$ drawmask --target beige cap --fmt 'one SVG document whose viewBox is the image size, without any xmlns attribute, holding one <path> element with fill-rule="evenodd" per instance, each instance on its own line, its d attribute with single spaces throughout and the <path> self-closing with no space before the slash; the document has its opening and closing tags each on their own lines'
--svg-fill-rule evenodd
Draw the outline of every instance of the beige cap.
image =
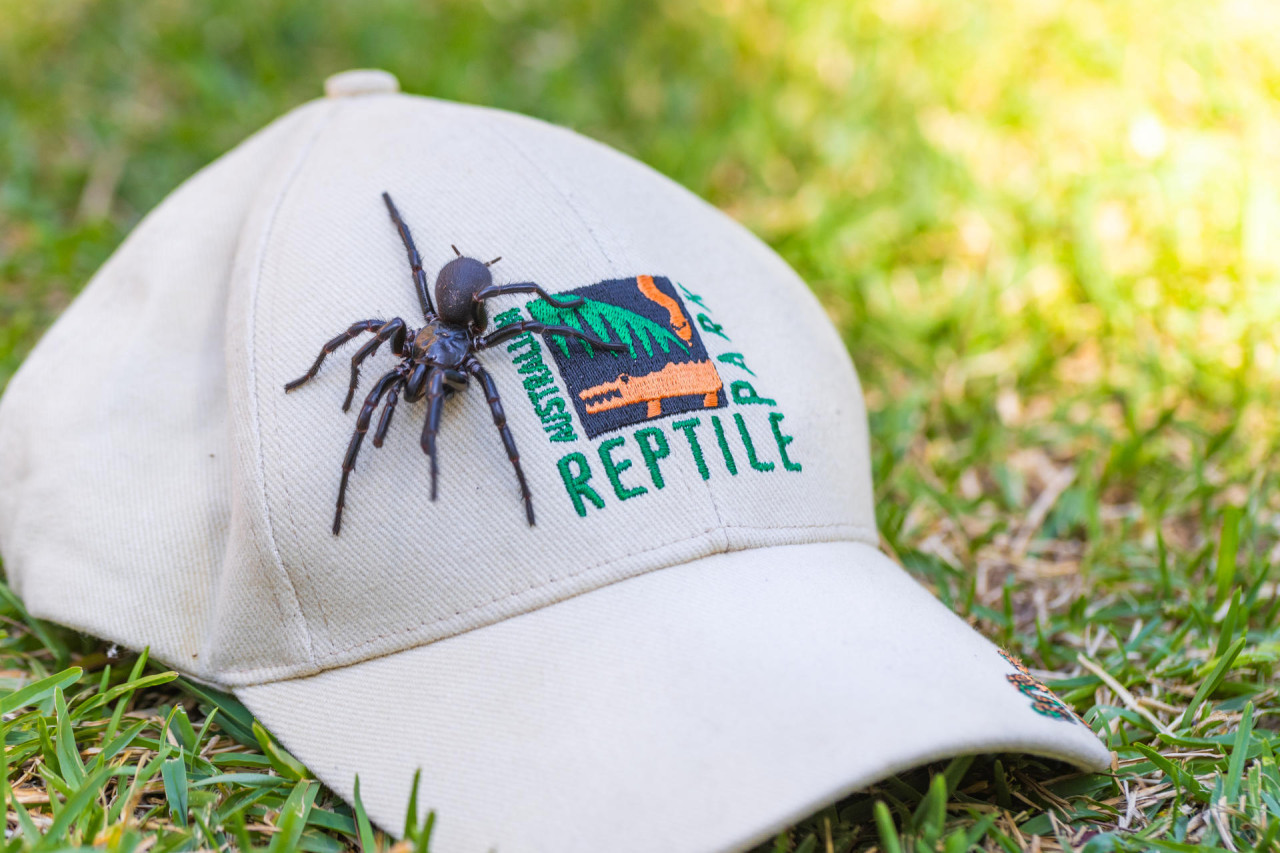
<svg viewBox="0 0 1280 853">
<path fill-rule="evenodd" d="M 369 814 L 391 832 L 401 827 L 413 773 L 423 769 L 420 806 L 436 810 L 439 851 L 739 850 L 837 797 L 911 765 L 961 753 L 1021 750 L 1103 769 L 1110 756 L 1086 725 L 878 551 L 866 419 L 858 381 L 840 338 L 803 282 L 775 253 L 727 217 L 647 167 L 569 131 L 510 113 L 398 94 L 392 78 L 364 73 L 270 125 L 182 185 L 137 227 L 30 355 L 0 403 L 0 550 L 12 583 L 32 613 L 152 654 L 175 669 L 234 693 L 331 788 L 349 798 L 357 772 Z M 411 338 L 425 321 L 403 244 L 380 194 L 389 192 L 412 234 L 430 282 L 455 251 L 487 262 L 496 283 L 532 282 L 580 306 L 558 309 L 531 293 L 489 299 L 489 328 L 550 317 L 630 347 L 618 356 L 527 330 L 477 354 L 500 394 L 538 519 L 528 526 L 512 465 L 478 379 L 442 400 L 437 501 L 421 444 L 428 403 L 402 395 L 383 447 L 365 441 L 350 481 L 340 535 L 330 532 L 342 466 L 362 403 L 380 378 L 414 363 L 385 347 L 364 361 L 355 406 L 342 412 L 353 356 L 369 332 L 328 358 L 313 380 L 286 395 L 282 387 L 309 367 L 324 343 L 359 321 L 403 318 Z"/>
</svg>

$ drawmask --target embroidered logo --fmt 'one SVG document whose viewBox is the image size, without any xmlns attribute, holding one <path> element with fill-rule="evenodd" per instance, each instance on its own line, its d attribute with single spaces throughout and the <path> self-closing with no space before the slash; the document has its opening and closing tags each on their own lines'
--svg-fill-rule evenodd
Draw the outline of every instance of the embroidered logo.
<svg viewBox="0 0 1280 853">
<path fill-rule="evenodd" d="M 1031 675 L 1025 666 L 1019 659 L 1002 649 L 998 649 L 1000 655 L 1018 671 L 1007 675 L 1006 679 L 1022 693 L 1032 700 L 1031 706 L 1033 710 L 1044 716 L 1071 722 L 1079 722 L 1078 718 L 1070 708 L 1049 690 L 1045 684 Z"/>
<path fill-rule="evenodd" d="M 566 326 L 605 341 L 627 345 L 627 352 L 612 353 L 562 335 L 522 333 L 507 345 L 544 432 L 552 442 L 579 442 L 579 426 L 589 440 L 638 426 L 633 432 L 605 437 L 590 454 L 574 450 L 556 462 L 567 496 L 578 516 L 586 517 L 590 507 L 603 511 L 611 500 L 624 501 L 665 488 L 664 464 L 685 445 L 700 477 L 738 476 L 740 472 L 800 472 L 803 466 L 788 450 L 795 438 L 785 434 L 777 400 L 759 394 L 753 384 L 756 375 L 741 352 L 716 352 L 733 346 L 729 332 L 715 320 L 703 297 L 663 276 L 639 275 L 629 278 L 608 280 L 558 293 L 558 297 L 581 297 L 582 304 L 563 310 L 540 298 L 524 305 L 530 320 L 550 326 Z M 513 308 L 493 318 L 499 329 L 522 320 L 522 311 Z M 637 462 L 649 473 L 646 481 Z"/>
</svg>

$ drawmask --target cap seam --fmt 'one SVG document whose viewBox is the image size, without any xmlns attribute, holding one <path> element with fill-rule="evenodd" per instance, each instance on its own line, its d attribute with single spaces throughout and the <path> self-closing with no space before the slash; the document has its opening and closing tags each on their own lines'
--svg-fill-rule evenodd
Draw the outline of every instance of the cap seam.
<svg viewBox="0 0 1280 853">
<path fill-rule="evenodd" d="M 300 529 L 293 512 L 294 503 L 291 492 L 289 477 L 279 477 L 279 487 L 284 493 L 283 507 L 280 511 L 282 535 L 286 530 L 292 539 L 292 549 L 295 554 L 302 551 Z M 279 447 L 280 442 L 280 423 L 279 410 L 282 394 L 273 394 L 270 399 L 273 446 Z M 325 639 L 333 634 L 323 596 L 308 596 L 322 624 Z M 296 180 L 305 167 L 307 157 L 305 155 L 282 191 L 278 207 L 273 213 L 273 225 L 279 213 L 284 207 L 286 199 Z M 275 335 L 268 336 L 271 363 L 278 363 L 276 357 L 279 338 Z M 330 118 L 344 107 L 348 100 L 341 98 L 335 100 Z M 311 662 L 316 663 L 315 636 L 310 636 Z M 276 526 L 273 522 L 271 526 L 272 539 L 278 551 Z M 277 302 L 273 293 L 269 298 L 274 319 Z M 302 614 L 310 635 L 310 620 L 305 610 Z M 318 133 L 312 143 L 318 142 Z M 305 154 L 310 154 L 310 146 Z"/>
<path fill-rule="evenodd" d="M 588 217 L 583 212 L 577 201 L 558 184 L 547 171 L 516 142 L 507 135 L 498 125 L 497 120 L 484 123 L 492 134 L 532 168 L 542 179 L 564 202 L 588 233 L 592 242 L 604 257 L 607 264 L 616 274 L 620 269 L 615 260 L 604 245 Z"/>
<path fill-rule="evenodd" d="M 272 209 L 261 231 L 260 247 L 250 287 L 246 342 L 246 354 L 251 424 L 251 434 L 256 437 L 255 453 L 265 518 L 267 543 L 277 569 L 283 577 L 293 600 L 297 617 L 301 622 L 305 639 L 307 659 L 313 667 L 317 664 L 310 625 L 291 574 L 285 566 L 276 539 L 273 509 L 266 486 L 265 461 L 261 433 L 260 400 L 255 352 L 256 348 L 257 318 L 261 280 L 271 237 L 284 202 L 323 131 L 332 120 L 341 103 L 337 101 L 321 101 L 325 106 L 325 112 L 310 136 L 302 146 L 273 203 Z"/>
<path fill-rule="evenodd" d="M 805 530 L 840 530 L 846 533 L 844 537 L 819 540 L 824 542 L 843 541 L 878 548 L 878 535 L 875 529 L 865 525 L 845 523 L 791 525 L 784 527 L 742 525 L 709 527 L 695 534 L 578 568 L 570 572 L 502 594 L 481 603 L 458 610 L 429 622 L 380 634 L 360 642 L 311 659 L 315 670 L 306 673 L 273 677 L 268 674 L 279 669 L 265 668 L 226 671 L 220 675 L 262 680 L 234 684 L 239 687 L 310 676 L 325 670 L 357 665 L 360 661 L 325 667 L 323 661 L 357 651 L 392 636 L 425 630 L 444 622 L 461 617 L 499 602 L 567 581 L 584 574 L 662 549 L 699 540 L 717 534 L 722 534 L 714 543 L 716 550 L 705 556 L 761 548 L 811 544 L 807 542 L 776 543 L 735 548 L 729 547 L 728 534 L 735 531 L 758 531 L 781 532 Z M 444 636 L 420 641 L 409 647 L 374 655 L 378 657 L 394 654 L 487 627 L 520 614 L 508 615 L 476 627 L 453 632 Z M 612 580 L 568 597 L 586 594 L 620 581 L 685 564 L 693 560 L 684 560 L 652 568 Z M 531 612 L 560 602 L 552 602 L 521 612 Z"/>
</svg>

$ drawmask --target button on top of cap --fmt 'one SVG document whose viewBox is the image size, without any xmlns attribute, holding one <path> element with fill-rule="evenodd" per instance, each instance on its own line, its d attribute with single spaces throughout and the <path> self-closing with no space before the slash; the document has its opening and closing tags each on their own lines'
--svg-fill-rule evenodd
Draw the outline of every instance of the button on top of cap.
<svg viewBox="0 0 1280 853">
<path fill-rule="evenodd" d="M 354 69 L 334 74 L 326 79 L 324 85 L 325 95 L 330 98 L 359 96 L 369 94 L 395 93 L 400 89 L 398 80 L 394 75 L 386 71 L 377 69 Z"/>
</svg>

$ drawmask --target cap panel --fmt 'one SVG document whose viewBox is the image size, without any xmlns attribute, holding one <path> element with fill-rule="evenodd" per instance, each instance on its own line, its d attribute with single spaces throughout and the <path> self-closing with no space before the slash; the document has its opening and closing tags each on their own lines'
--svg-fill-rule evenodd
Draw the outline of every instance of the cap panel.
<svg viewBox="0 0 1280 853">
<path fill-rule="evenodd" d="M 666 561 L 687 559 L 722 548 L 713 511 L 692 467 L 660 506 L 623 506 L 608 525 L 580 525 L 571 503 L 553 499 L 565 487 L 557 464 L 568 448 L 546 434 L 528 399 L 546 373 L 522 373 L 505 346 L 481 355 L 500 390 L 532 490 L 539 523 L 527 527 L 513 471 L 478 382 L 446 402 L 439 439 L 439 501 L 429 501 L 429 464 L 419 444 L 426 404 L 400 402 L 384 447 L 365 441 L 350 483 L 341 536 L 330 533 L 341 468 L 361 403 L 380 375 L 398 361 L 387 349 L 366 361 L 353 411 L 341 412 L 356 342 L 329 359 L 315 380 L 286 396 L 283 384 L 305 372 L 323 342 L 360 319 L 402 317 L 412 328 L 423 325 L 405 253 L 379 193 L 389 191 L 413 234 L 430 278 L 453 254 L 450 244 L 477 258 L 504 257 L 493 269 L 498 281 L 536 281 L 552 291 L 613 274 L 613 263 L 547 180 L 488 131 L 484 111 L 419 99 L 380 97 L 347 102 L 314 145 L 282 200 L 264 257 L 253 311 L 254 403 L 258 412 L 266 512 L 274 544 L 299 596 L 320 668 L 380 654 L 501 618 Z M 644 476 L 636 465 L 621 474 L 629 488 Z M 253 672 L 226 675 L 231 680 L 269 677 Z M 492 315 L 519 301 L 491 304 Z"/>
<path fill-rule="evenodd" d="M 261 469 L 260 420 L 251 391 L 255 379 L 254 314 L 264 252 L 276 227 L 280 203 L 318 140 L 342 106 L 342 102 L 316 101 L 294 111 L 300 117 L 288 151 L 256 182 L 254 204 L 246 211 L 233 270 L 229 299 L 225 354 L 230 433 L 234 458 L 229 546 L 217 589 L 216 612 L 209 629 L 207 656 L 212 670 L 219 676 L 228 669 L 306 667 L 312 659 L 311 640 L 292 579 L 283 567 L 269 531 Z"/>
<path fill-rule="evenodd" d="M 914 765 L 963 753 L 1023 750 L 1102 770 L 1110 757 L 1086 725 L 1037 712 L 1029 695 L 1009 678 L 1019 673 L 993 647 L 873 547 L 852 543 L 821 543 L 741 551 L 648 573 L 485 628 L 402 653 L 307 678 L 239 689 L 236 694 L 328 785 L 349 799 L 355 773 L 360 774 L 362 799 L 375 821 L 392 832 L 400 831 L 414 769 L 423 767 L 420 806 L 437 812 L 435 841 L 449 851 L 702 851 L 740 849 L 858 787 Z"/>
<path fill-rule="evenodd" d="M 153 657 L 189 672 L 208 675 L 210 664 L 201 654 L 217 576 L 227 548 L 232 460 L 227 433 L 227 399 L 222 356 L 228 286 L 240 225 L 262 181 L 306 118 L 297 112 L 274 123 L 185 182 L 139 224 L 36 346 L 8 387 L 0 411 L 0 545 L 8 577 L 32 614 L 135 648 L 150 646 Z"/>
</svg>

